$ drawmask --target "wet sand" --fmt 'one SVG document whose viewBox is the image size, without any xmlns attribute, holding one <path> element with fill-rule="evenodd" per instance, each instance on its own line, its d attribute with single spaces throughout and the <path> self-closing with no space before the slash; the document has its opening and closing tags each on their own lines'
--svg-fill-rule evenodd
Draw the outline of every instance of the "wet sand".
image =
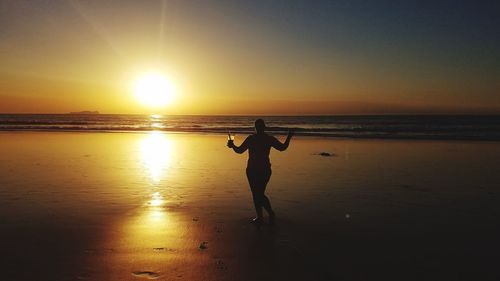
<svg viewBox="0 0 500 281">
<path fill-rule="evenodd" d="M 287 152 L 272 152 L 273 175 L 267 191 L 278 216 L 277 225 L 257 228 L 248 222 L 254 213 L 245 173 L 246 155 L 237 155 L 225 147 L 225 136 L 214 135 L 137 133 L 95 133 L 1 132 L 0 137 L 0 239 L 2 279 L 9 280 L 359 280 L 499 280 L 500 274 L 497 265 L 500 255 L 499 228 L 500 206 L 500 144 L 495 142 L 376 140 L 349 140 L 314 138 L 295 138 Z M 321 156 L 326 151 L 333 156 Z"/>
</svg>

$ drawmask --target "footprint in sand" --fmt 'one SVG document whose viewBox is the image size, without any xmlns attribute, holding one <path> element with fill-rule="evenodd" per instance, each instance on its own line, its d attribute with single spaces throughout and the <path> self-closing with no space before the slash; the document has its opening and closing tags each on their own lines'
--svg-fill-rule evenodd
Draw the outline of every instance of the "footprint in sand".
<svg viewBox="0 0 500 281">
<path fill-rule="evenodd" d="M 154 250 L 152 251 L 157 252 L 175 252 L 176 250 L 171 248 L 157 247 L 152 249 Z"/>
<path fill-rule="evenodd" d="M 147 271 L 134 271 L 136 272 L 132 272 L 132 275 L 139 278 L 154 279 L 156 279 L 160 277 L 160 274 L 156 273 L 157 272 Z"/>
<path fill-rule="evenodd" d="M 208 242 L 205 241 L 201 243 L 199 247 L 199 249 L 204 250 L 208 249 Z"/>
<path fill-rule="evenodd" d="M 327 152 L 321 152 L 319 153 L 314 153 L 311 155 L 317 155 L 325 157 L 332 157 L 337 156 L 336 154 Z"/>
<path fill-rule="evenodd" d="M 227 270 L 227 267 L 223 261 L 224 260 L 218 259 L 216 262 L 216 268 L 221 271 L 223 271 Z"/>
</svg>

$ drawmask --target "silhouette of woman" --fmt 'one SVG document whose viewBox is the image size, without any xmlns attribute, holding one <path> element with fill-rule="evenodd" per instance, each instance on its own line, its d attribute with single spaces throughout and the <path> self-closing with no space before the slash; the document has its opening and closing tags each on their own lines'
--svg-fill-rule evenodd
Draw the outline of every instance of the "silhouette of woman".
<svg viewBox="0 0 500 281">
<path fill-rule="evenodd" d="M 256 133 L 248 136 L 240 146 L 236 146 L 232 140 L 228 140 L 227 146 L 233 149 L 236 153 L 241 154 L 248 150 L 249 150 L 249 156 L 247 164 L 246 173 L 252 194 L 257 217 L 251 221 L 259 224 L 263 222 L 263 208 L 269 213 L 269 223 L 274 224 L 275 218 L 275 214 L 272 208 L 269 200 L 265 194 L 265 190 L 272 173 L 269 157 L 271 146 L 279 151 L 283 151 L 287 149 L 294 132 L 289 130 L 285 143 L 282 143 L 274 137 L 265 133 L 266 126 L 263 119 L 257 119 L 255 122 L 255 129 Z"/>
</svg>

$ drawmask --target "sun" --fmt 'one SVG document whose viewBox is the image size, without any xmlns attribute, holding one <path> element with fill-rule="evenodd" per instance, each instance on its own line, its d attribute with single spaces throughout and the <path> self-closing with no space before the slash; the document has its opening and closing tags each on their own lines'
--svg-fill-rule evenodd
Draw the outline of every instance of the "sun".
<svg viewBox="0 0 500 281">
<path fill-rule="evenodd" d="M 149 107 L 160 107 L 165 106 L 169 104 L 173 101 L 175 93 L 175 88 L 172 82 L 164 76 L 158 73 L 147 73 L 137 78 L 134 84 L 134 94 L 138 101 L 142 104 Z"/>
</svg>

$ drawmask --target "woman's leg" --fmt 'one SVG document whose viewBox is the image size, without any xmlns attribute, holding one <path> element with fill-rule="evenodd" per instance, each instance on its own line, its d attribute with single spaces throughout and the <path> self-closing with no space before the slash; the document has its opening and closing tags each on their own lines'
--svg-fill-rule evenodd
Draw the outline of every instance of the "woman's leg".
<svg viewBox="0 0 500 281">
<path fill-rule="evenodd" d="M 267 196 L 265 196 L 265 190 L 269 181 L 271 174 L 271 170 L 266 171 L 266 170 L 261 171 L 257 170 L 258 171 L 252 170 L 247 170 L 247 176 L 250 186 L 252 193 L 254 204 L 258 218 L 263 218 L 263 214 L 262 207 L 266 210 L 273 219 L 274 217 L 274 213 L 272 209 L 271 204 Z"/>
<path fill-rule="evenodd" d="M 262 206 L 270 215 L 274 215 L 274 211 L 273 211 L 271 206 L 270 201 L 266 195 L 262 195 Z"/>
<path fill-rule="evenodd" d="M 266 171 L 266 172 L 263 176 L 261 199 L 262 201 L 262 205 L 266 211 L 267 211 L 270 216 L 274 216 L 274 212 L 272 209 L 270 201 L 266 195 L 265 196 L 265 191 L 268 183 L 270 179 L 272 173 L 270 169 L 269 171 Z"/>
<path fill-rule="evenodd" d="M 255 208 L 257 216 L 257 218 L 263 218 L 263 211 L 262 198 L 260 194 L 252 189 L 252 194 Z"/>
<path fill-rule="evenodd" d="M 260 192 L 259 183 L 259 175 L 253 171 L 249 170 L 247 170 L 247 177 L 250 187 L 252 194 L 254 205 L 256 211 L 257 217 L 257 219 L 262 219 L 263 217 L 262 204 L 262 193 Z"/>
</svg>

